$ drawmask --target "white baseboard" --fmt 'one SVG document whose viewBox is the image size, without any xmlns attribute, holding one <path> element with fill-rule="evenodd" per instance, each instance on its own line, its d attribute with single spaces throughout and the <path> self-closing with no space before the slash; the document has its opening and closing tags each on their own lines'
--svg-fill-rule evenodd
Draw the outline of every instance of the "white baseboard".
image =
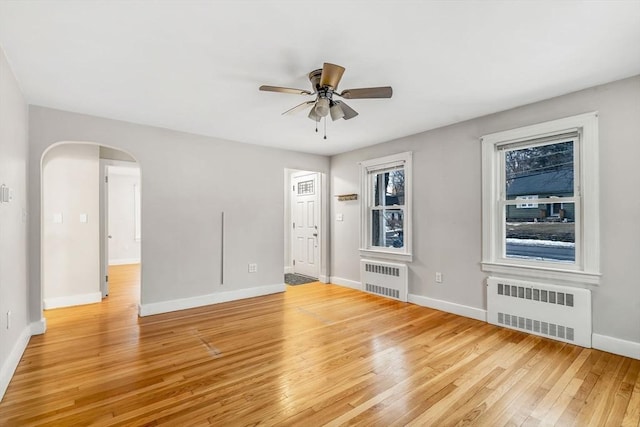
<svg viewBox="0 0 640 427">
<path fill-rule="evenodd" d="M 102 292 L 94 292 L 87 294 L 73 295 L 61 297 L 51 298 L 47 298 L 43 299 L 43 309 L 51 309 L 96 303 L 101 302 L 102 298 Z"/>
<path fill-rule="evenodd" d="M 332 276 L 328 279 L 330 279 L 330 283 L 338 285 L 347 287 L 358 290 L 362 291 L 362 287 L 361 282 L 351 280 L 338 277 L 334 276 Z"/>
<path fill-rule="evenodd" d="M 30 325 L 30 329 L 31 335 L 40 335 L 45 333 L 46 331 L 47 326 L 46 322 L 46 318 L 42 317 L 39 321 L 33 322 Z"/>
<path fill-rule="evenodd" d="M 326 275 L 321 275 L 323 274 L 319 275 L 318 281 L 325 284 L 330 283 L 330 278 Z"/>
<path fill-rule="evenodd" d="M 269 285 L 237 290 L 220 292 L 194 297 L 139 305 L 139 315 L 143 317 L 146 316 L 176 311 L 226 302 L 283 292 L 286 290 L 286 286 L 283 282 L 282 284 Z"/>
<path fill-rule="evenodd" d="M 592 347 L 596 349 L 619 355 L 628 357 L 640 360 L 640 343 L 620 339 L 594 333 L 592 336 Z"/>
<path fill-rule="evenodd" d="M 6 359 L 0 368 L 0 401 L 1 401 L 17 367 L 31 337 L 31 330 L 30 326 L 26 326 L 21 333 Z"/>
<path fill-rule="evenodd" d="M 472 307 L 436 299 L 413 294 L 408 294 L 408 301 L 411 303 L 439 310 L 474 319 L 486 322 L 487 320 L 487 314 L 486 310 L 479 309 Z"/>
<path fill-rule="evenodd" d="M 134 264 L 138 264 L 142 261 L 141 260 L 140 258 L 132 258 L 128 259 L 117 259 L 109 260 L 108 264 L 111 265 L 121 265 Z"/>
<path fill-rule="evenodd" d="M 291 266 L 285 266 L 284 269 L 284 274 L 293 274 L 294 272 L 294 268 Z"/>
</svg>

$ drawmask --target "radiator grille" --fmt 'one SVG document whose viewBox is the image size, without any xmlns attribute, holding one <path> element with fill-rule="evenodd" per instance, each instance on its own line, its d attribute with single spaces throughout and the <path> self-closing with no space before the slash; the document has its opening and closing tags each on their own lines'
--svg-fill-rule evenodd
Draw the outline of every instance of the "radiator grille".
<svg viewBox="0 0 640 427">
<path fill-rule="evenodd" d="M 361 262 L 361 277 L 362 289 L 366 292 L 406 302 L 408 295 L 408 269 L 406 265 L 397 263 L 391 263 L 373 260 L 363 260 Z"/>
<path fill-rule="evenodd" d="M 591 293 L 588 289 L 512 279 L 489 277 L 487 281 L 487 318 L 490 323 L 503 326 L 562 341 L 574 343 L 586 347 L 591 347 Z"/>
<path fill-rule="evenodd" d="M 399 299 L 400 295 L 400 291 L 398 289 L 394 289 L 368 283 L 365 283 L 365 290 L 368 292 L 378 294 L 384 296 L 390 297 L 395 299 Z"/>
<path fill-rule="evenodd" d="M 515 298 L 524 298 L 530 300 L 553 304 L 564 305 L 570 307 L 574 307 L 574 294 L 572 293 L 550 291 L 543 289 L 498 283 L 497 286 L 497 291 L 498 295 L 511 296 Z"/>
<path fill-rule="evenodd" d="M 369 263 L 365 263 L 365 272 L 371 272 L 379 274 L 400 277 L 400 268 L 387 265 L 375 264 Z"/>
<path fill-rule="evenodd" d="M 557 337 L 558 338 L 574 341 L 574 328 L 538 320 L 531 319 L 516 315 L 499 312 L 498 315 L 498 323 L 504 325 L 548 336 L 553 338 Z"/>
</svg>

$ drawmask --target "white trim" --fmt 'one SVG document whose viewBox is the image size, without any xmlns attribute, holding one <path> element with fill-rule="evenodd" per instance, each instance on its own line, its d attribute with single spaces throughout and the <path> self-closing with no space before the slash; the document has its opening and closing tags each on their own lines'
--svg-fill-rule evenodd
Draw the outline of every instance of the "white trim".
<svg viewBox="0 0 640 427">
<path fill-rule="evenodd" d="M 326 284 L 330 283 L 330 278 L 326 275 L 321 274 L 318 279 L 319 282 Z"/>
<path fill-rule="evenodd" d="M 362 291 L 362 287 L 361 282 L 334 276 L 330 276 L 330 283 L 333 284 L 350 288 L 357 290 Z"/>
<path fill-rule="evenodd" d="M 508 278 L 515 279 L 534 279 L 542 281 L 552 282 L 556 284 L 577 285 L 599 285 L 602 274 L 595 274 L 578 271 L 572 271 L 515 264 L 483 262 L 481 265 L 484 272 L 499 274 Z"/>
<path fill-rule="evenodd" d="M 97 303 L 101 302 L 102 298 L 102 292 L 94 292 L 92 293 L 84 294 L 67 296 L 52 298 L 45 298 L 43 301 L 43 309 L 50 309 L 88 304 Z"/>
<path fill-rule="evenodd" d="M 284 258 L 290 265 L 285 265 L 285 273 L 295 273 L 295 266 L 292 265 L 294 249 L 294 234 L 292 229 L 293 217 L 293 201 L 294 203 L 292 184 L 294 177 L 315 174 L 317 175 L 317 192 L 319 192 L 318 229 L 318 249 L 319 255 L 318 270 L 317 274 L 309 277 L 328 277 L 327 261 L 330 257 L 330 246 L 325 242 L 328 242 L 330 233 L 328 223 L 330 216 L 330 195 L 328 186 L 329 182 L 325 172 L 314 170 L 302 170 L 285 168 L 284 191 L 285 211 L 284 220 L 285 240 L 288 242 L 284 249 Z"/>
<path fill-rule="evenodd" d="M 466 317 L 485 322 L 487 322 L 487 311 L 485 310 L 446 301 L 413 294 L 408 294 L 408 302 L 422 306 L 443 311 L 461 316 Z"/>
<path fill-rule="evenodd" d="M 139 316 L 143 317 L 146 316 L 182 310 L 243 299 L 267 295 L 286 291 L 286 284 L 280 284 L 268 285 L 244 289 L 230 291 L 220 292 L 199 296 L 139 305 Z"/>
<path fill-rule="evenodd" d="M 404 253 L 387 251 L 381 250 L 363 249 L 359 249 L 360 255 L 361 257 L 365 257 L 397 261 L 412 262 L 413 258 L 411 253 Z"/>
<path fill-rule="evenodd" d="M 28 345 L 31 335 L 31 327 L 28 325 L 23 329 L 5 361 L 0 368 L 0 401 L 1 401 L 20 361 L 22 356 Z"/>
<path fill-rule="evenodd" d="M 117 259 L 109 260 L 108 266 L 109 265 L 121 265 L 134 264 L 138 264 L 142 261 L 141 260 L 140 258 L 132 258 L 128 259 Z"/>
<path fill-rule="evenodd" d="M 412 256 L 412 152 L 408 151 L 387 156 L 368 160 L 360 162 L 360 186 L 361 198 L 360 209 L 361 213 L 360 250 L 362 256 L 412 262 Z M 400 249 L 371 247 L 370 242 L 370 227 L 369 208 L 371 196 L 369 174 L 374 173 L 391 166 L 401 166 L 404 170 L 404 203 L 402 207 L 404 218 L 404 227 L 403 231 L 404 247 Z M 393 208 L 392 205 L 386 208 Z"/>
<path fill-rule="evenodd" d="M 592 347 L 596 349 L 619 355 L 640 360 L 640 343 L 631 341 L 624 340 L 604 335 L 597 334 L 593 333 L 592 336 Z"/>
<path fill-rule="evenodd" d="M 33 322 L 30 325 L 31 331 L 31 335 L 40 335 L 45 333 L 47 328 L 47 325 L 46 318 L 42 317 L 39 321 Z"/>
<path fill-rule="evenodd" d="M 556 279 L 565 282 L 598 285 L 600 281 L 599 181 L 598 112 L 592 112 L 486 135 L 481 138 L 482 152 L 482 270 L 519 277 Z M 577 223 L 581 230 L 576 229 L 576 257 L 575 264 L 553 267 L 551 263 L 535 262 L 512 262 L 502 259 L 500 252 L 502 245 L 503 232 L 498 225 L 498 218 L 503 218 L 498 206 L 502 189 L 498 181 L 499 172 L 498 145 L 557 135 L 576 128 L 581 132 L 579 143 L 575 148 L 578 157 L 576 165 L 576 185 L 580 185 L 576 194 L 576 211 L 581 215 Z"/>
</svg>

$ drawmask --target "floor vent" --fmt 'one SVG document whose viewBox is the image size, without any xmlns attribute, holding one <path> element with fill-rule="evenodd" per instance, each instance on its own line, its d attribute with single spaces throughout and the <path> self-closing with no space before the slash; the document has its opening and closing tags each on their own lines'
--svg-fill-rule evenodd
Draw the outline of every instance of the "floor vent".
<svg viewBox="0 0 640 427">
<path fill-rule="evenodd" d="M 487 281 L 488 290 L 487 295 L 488 321 L 490 323 L 524 331 L 534 334 L 580 345 L 586 347 L 591 347 L 591 292 L 586 289 L 561 286 L 551 284 L 490 277 Z"/>
<path fill-rule="evenodd" d="M 402 301 L 406 302 L 408 295 L 408 270 L 406 265 L 386 262 L 362 259 L 361 262 L 361 282 L 363 285 L 363 290 L 370 293 Z"/>
</svg>

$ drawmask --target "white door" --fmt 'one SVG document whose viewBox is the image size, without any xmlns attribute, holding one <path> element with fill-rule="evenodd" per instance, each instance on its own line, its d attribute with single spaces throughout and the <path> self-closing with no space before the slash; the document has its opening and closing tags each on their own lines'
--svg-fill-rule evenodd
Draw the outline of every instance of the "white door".
<svg viewBox="0 0 640 427">
<path fill-rule="evenodd" d="M 292 187 L 293 193 L 291 198 L 292 202 L 293 242 L 292 246 L 293 268 L 295 273 L 317 278 L 319 274 L 320 244 L 319 218 L 320 208 L 319 173 L 305 173 L 303 174 L 293 174 L 292 179 Z"/>
</svg>

